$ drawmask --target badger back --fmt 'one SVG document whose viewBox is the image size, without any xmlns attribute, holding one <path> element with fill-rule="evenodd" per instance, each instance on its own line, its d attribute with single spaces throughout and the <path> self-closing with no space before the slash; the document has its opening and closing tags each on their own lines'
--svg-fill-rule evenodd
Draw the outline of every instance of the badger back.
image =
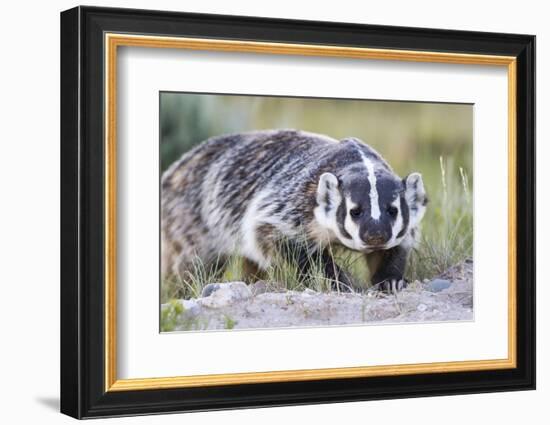
<svg viewBox="0 0 550 425">
<path fill-rule="evenodd" d="M 256 210 L 262 210 L 265 217 L 269 215 L 280 221 L 298 223 L 306 212 L 304 202 L 299 202 L 300 194 L 303 190 L 304 184 L 313 173 L 312 169 L 330 149 L 338 145 L 337 141 L 324 136 L 293 130 L 272 130 L 236 134 L 217 137 L 209 139 L 187 153 L 164 173 L 162 180 L 163 202 L 175 197 L 182 201 L 191 202 L 200 213 L 201 220 L 211 227 L 234 227 L 243 218 L 254 201 Z"/>
</svg>

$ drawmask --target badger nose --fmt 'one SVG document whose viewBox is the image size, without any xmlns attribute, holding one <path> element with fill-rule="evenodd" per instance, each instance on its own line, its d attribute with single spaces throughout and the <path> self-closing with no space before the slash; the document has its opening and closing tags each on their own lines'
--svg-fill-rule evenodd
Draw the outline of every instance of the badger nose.
<svg viewBox="0 0 550 425">
<path fill-rule="evenodd" d="M 368 244 L 366 245 L 375 246 L 384 244 L 385 241 L 383 235 L 379 234 L 372 234 L 367 236 L 365 240 L 365 242 Z"/>
</svg>

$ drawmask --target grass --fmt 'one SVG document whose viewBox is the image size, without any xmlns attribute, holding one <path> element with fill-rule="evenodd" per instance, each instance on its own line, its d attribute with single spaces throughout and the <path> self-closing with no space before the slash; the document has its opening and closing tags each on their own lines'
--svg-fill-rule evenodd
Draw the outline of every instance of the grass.
<svg viewBox="0 0 550 425">
<path fill-rule="evenodd" d="M 440 179 L 437 187 L 426 187 L 430 201 L 423 221 L 422 234 L 418 245 L 411 254 L 406 274 L 407 278 L 412 281 L 433 278 L 450 267 L 472 256 L 473 244 L 473 214 L 470 176 L 460 167 L 455 165 L 452 160 L 440 158 Z M 278 252 L 286 252 L 285 256 L 278 256 L 263 274 L 262 278 L 271 289 L 295 290 L 300 291 L 308 288 L 320 292 L 329 292 L 335 283 L 324 275 L 320 254 L 309 253 L 306 260 L 310 263 L 309 272 L 306 276 L 302 276 L 296 261 L 288 261 L 288 258 L 297 258 L 298 251 L 308 247 L 304 245 L 289 244 L 283 241 L 279 247 Z M 176 298 L 197 298 L 208 283 L 245 280 L 242 269 L 242 259 L 234 256 L 224 266 L 219 261 L 212 267 L 208 267 L 198 258 L 194 260 L 192 269 L 185 274 L 169 281 L 164 281 L 161 286 L 161 303 L 167 303 Z M 351 275 L 358 288 L 370 285 L 365 278 L 368 274 L 368 270 L 361 254 L 340 248 L 330 248 L 337 264 Z M 172 313 L 167 313 L 166 321 L 168 328 L 172 322 Z M 221 273 L 217 272 L 218 268 L 226 268 Z M 228 320 L 227 327 L 231 327 L 232 323 Z"/>
<path fill-rule="evenodd" d="M 182 304 L 176 300 L 171 300 L 165 308 L 161 312 L 161 321 L 160 319 L 161 327 L 161 332 L 169 332 L 174 331 L 178 324 L 178 320 L 184 310 Z"/>
<path fill-rule="evenodd" d="M 430 201 L 426 214 L 423 220 L 422 233 L 419 245 L 413 251 L 410 257 L 407 274 L 410 280 L 430 279 L 442 273 L 452 266 L 473 256 L 473 205 L 470 179 L 463 168 L 454 165 L 453 160 L 440 158 L 441 179 L 438 188 L 427 188 Z"/>
<path fill-rule="evenodd" d="M 300 291 L 309 288 L 321 292 L 326 292 L 331 290 L 332 280 L 326 277 L 323 271 L 323 265 L 320 254 L 316 252 L 311 252 L 305 242 L 292 243 L 282 240 L 276 250 L 278 252 L 284 252 L 285 256 L 277 256 L 265 272 L 265 280 L 268 284 L 273 283 L 279 288 Z M 307 275 L 302 273 L 296 260 L 302 252 L 308 253 L 305 260 L 309 266 Z M 304 241 L 305 237 L 300 239 Z"/>
<path fill-rule="evenodd" d="M 211 265 L 206 265 L 199 256 L 192 261 L 192 268 L 184 273 L 183 275 L 172 277 L 163 281 L 161 285 L 161 303 L 166 303 L 174 299 L 178 299 L 182 298 L 187 299 L 200 297 L 203 289 L 209 283 L 225 282 L 242 280 L 242 259 L 235 257 L 226 262 L 219 258 Z M 224 270 L 222 274 L 219 270 Z"/>
<path fill-rule="evenodd" d="M 184 315 L 185 309 L 181 302 L 175 299 L 171 299 L 161 310 L 160 325 L 161 332 L 171 332 L 177 330 L 181 331 L 200 330 L 208 329 L 209 325 L 209 320 L 198 317 L 188 317 Z M 237 322 L 226 315 L 224 321 L 226 329 L 232 329 Z"/>
<path fill-rule="evenodd" d="M 224 328 L 230 330 L 228 329 L 233 329 L 237 323 L 237 321 L 236 321 L 229 316 L 225 314 L 224 319 Z"/>
</svg>

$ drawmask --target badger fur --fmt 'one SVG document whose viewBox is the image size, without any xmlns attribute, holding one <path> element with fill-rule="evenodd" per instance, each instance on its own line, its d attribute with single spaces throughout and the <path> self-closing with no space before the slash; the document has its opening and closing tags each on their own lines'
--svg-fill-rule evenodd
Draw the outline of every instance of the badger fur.
<svg viewBox="0 0 550 425">
<path fill-rule="evenodd" d="M 404 286 L 403 276 L 409 252 L 418 238 L 420 222 L 425 212 L 427 199 L 421 175 L 415 172 L 401 180 L 379 153 L 356 138 L 348 138 L 338 141 L 323 135 L 291 130 L 269 130 L 219 136 L 208 139 L 182 156 L 162 175 L 161 224 L 162 275 L 166 278 L 170 276 L 181 276 L 192 267 L 192 261 L 197 258 L 208 267 L 221 269 L 226 258 L 233 255 L 243 256 L 249 270 L 265 270 L 273 261 L 280 240 L 294 241 L 300 246 L 297 259 L 303 273 L 307 273 L 306 254 L 319 253 L 326 276 L 346 289 L 353 285 L 346 272 L 340 269 L 331 256 L 330 246 L 340 245 L 365 254 L 371 274 L 371 282 L 376 288 L 395 291 Z"/>
</svg>

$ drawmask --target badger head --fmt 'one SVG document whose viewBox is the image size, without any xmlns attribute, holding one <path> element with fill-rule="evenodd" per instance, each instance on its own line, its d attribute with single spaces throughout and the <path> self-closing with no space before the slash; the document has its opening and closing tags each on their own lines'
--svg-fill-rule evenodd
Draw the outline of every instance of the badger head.
<svg viewBox="0 0 550 425">
<path fill-rule="evenodd" d="M 386 168 L 374 169 L 372 162 L 366 166 L 340 176 L 326 172 L 320 176 L 317 188 L 317 206 L 314 212 L 317 222 L 343 245 L 355 250 L 366 252 L 388 249 L 398 245 L 417 227 L 425 212 L 427 200 L 421 174 L 414 172 L 402 180 Z"/>
</svg>

